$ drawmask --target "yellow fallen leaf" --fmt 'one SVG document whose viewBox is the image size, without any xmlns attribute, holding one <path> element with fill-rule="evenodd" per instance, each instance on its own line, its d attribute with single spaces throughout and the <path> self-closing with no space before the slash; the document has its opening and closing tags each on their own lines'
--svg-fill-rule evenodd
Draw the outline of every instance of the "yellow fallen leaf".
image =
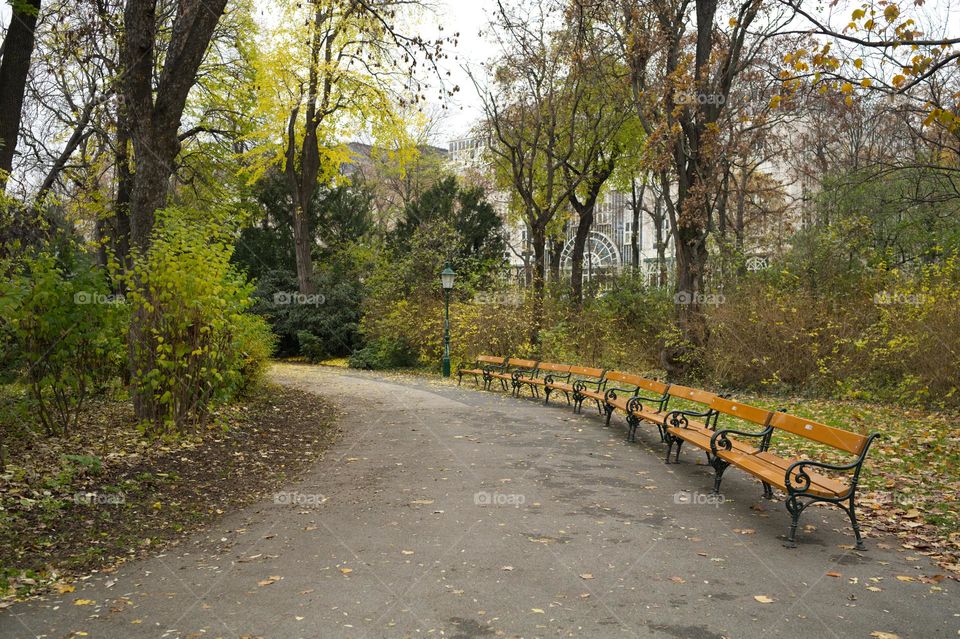
<svg viewBox="0 0 960 639">
<path fill-rule="evenodd" d="M 537 608 L 532 608 L 531 611 L 535 613 L 541 614 L 545 614 L 544 610 Z"/>
<path fill-rule="evenodd" d="M 345 568 L 340 568 L 340 572 L 343 574 L 349 574 L 353 572 L 351 568 L 349 568 L 343 567 Z"/>
<path fill-rule="evenodd" d="M 579 575 L 582 579 L 588 580 L 594 578 L 592 574 L 590 573 L 583 573 Z"/>
<path fill-rule="evenodd" d="M 401 550 L 401 554 L 406 555 L 413 555 L 414 553 L 414 551 L 410 550 Z"/>
<path fill-rule="evenodd" d="M 73 605 L 80 606 L 88 605 L 92 605 L 96 603 L 96 601 L 95 600 L 85 599 L 78 599 L 73 602 Z"/>
<path fill-rule="evenodd" d="M 870 634 L 870 636 L 876 639 L 900 639 L 899 635 L 892 633 L 885 632 L 881 631 L 875 631 Z"/>
<path fill-rule="evenodd" d="M 773 603 L 774 601 L 773 599 L 765 595 L 757 595 L 753 597 L 757 602 L 765 604 Z"/>
<path fill-rule="evenodd" d="M 899 575 L 895 577 L 897 578 L 897 580 L 904 582 L 912 582 L 917 580 L 911 576 Z"/>
<path fill-rule="evenodd" d="M 281 579 L 281 576 L 269 576 L 268 578 L 258 581 L 258 586 L 262 587 L 270 585 Z"/>
<path fill-rule="evenodd" d="M 868 591 L 875 592 L 881 592 L 882 590 L 881 588 L 874 586 L 869 586 L 866 588 Z"/>
<path fill-rule="evenodd" d="M 74 592 L 76 589 L 74 585 L 63 583 L 56 583 L 53 587 L 58 593 L 62 594 Z"/>
</svg>

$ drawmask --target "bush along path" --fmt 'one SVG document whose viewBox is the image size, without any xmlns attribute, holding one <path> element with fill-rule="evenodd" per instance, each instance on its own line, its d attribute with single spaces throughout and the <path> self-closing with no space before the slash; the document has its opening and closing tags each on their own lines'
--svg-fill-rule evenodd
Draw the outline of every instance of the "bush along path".
<svg viewBox="0 0 960 639">
<path fill-rule="evenodd" d="M 185 534 L 216 521 L 225 513 L 258 500 L 309 467 L 338 436 L 333 408 L 314 394 L 270 385 L 254 390 L 252 396 L 217 410 L 205 430 L 169 443 L 145 438 L 137 428 L 129 402 L 97 400 L 82 411 L 79 426 L 63 438 L 22 438 L 8 442 L 11 450 L 10 460 L 0 482 L 0 607 L 9 606 L 14 599 L 50 589 L 60 592 L 73 591 L 72 581 L 93 572 L 110 573 L 121 562 L 178 543 Z"/>
<path fill-rule="evenodd" d="M 657 433 L 641 431 L 637 443 L 626 444 L 620 423 L 606 429 L 597 414 L 574 415 L 564 404 L 551 405 L 419 378 L 290 364 L 274 367 L 273 378 L 288 386 L 317 393 L 344 407 L 341 438 L 312 468 L 271 497 L 227 515 L 166 552 L 124 564 L 114 572 L 71 584 L 76 590 L 13 605 L 0 614 L 0 637 L 73 636 L 125 639 L 144 637 L 475 637 L 697 637 L 705 639 L 815 636 L 842 637 L 956 637 L 960 626 L 960 587 L 925 557 L 875 533 L 867 538 L 868 552 L 853 552 L 848 520 L 837 508 L 810 508 L 797 550 L 781 547 L 786 525 L 782 503 L 760 500 L 760 486 L 745 476 L 729 476 L 723 486 L 723 501 L 709 498 L 713 472 L 692 455 L 665 467 Z"/>
</svg>

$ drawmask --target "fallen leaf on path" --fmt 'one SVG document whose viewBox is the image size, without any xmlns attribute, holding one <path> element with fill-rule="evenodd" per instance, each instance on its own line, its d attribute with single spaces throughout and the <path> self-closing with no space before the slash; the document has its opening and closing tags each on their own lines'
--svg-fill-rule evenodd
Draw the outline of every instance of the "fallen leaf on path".
<svg viewBox="0 0 960 639">
<path fill-rule="evenodd" d="M 758 603 L 766 604 L 773 603 L 775 600 L 765 595 L 757 595 L 753 597 Z"/>
<path fill-rule="evenodd" d="M 353 572 L 354 571 L 350 568 L 344 567 L 345 568 L 340 568 L 340 572 L 343 574 L 349 574 Z"/>
<path fill-rule="evenodd" d="M 842 575 L 843 574 L 838 572 L 832 571 L 826 573 L 826 576 L 837 578 L 841 577 Z"/>
<path fill-rule="evenodd" d="M 280 576 L 269 576 L 268 578 L 258 581 L 258 586 L 262 587 L 270 585 L 278 581 L 283 577 Z"/>
<path fill-rule="evenodd" d="M 77 606 L 92 605 L 97 602 L 95 600 L 85 599 L 78 599 L 73 602 L 73 605 Z"/>
<path fill-rule="evenodd" d="M 543 609 L 536 608 L 532 608 L 531 611 L 538 614 L 545 614 L 545 613 Z"/>
<path fill-rule="evenodd" d="M 581 579 L 589 580 L 594 578 L 592 574 L 590 573 L 583 573 L 579 575 Z"/>
<path fill-rule="evenodd" d="M 899 635 L 892 633 L 885 632 L 881 631 L 875 631 L 870 634 L 870 636 L 876 639 L 900 639 Z"/>
</svg>

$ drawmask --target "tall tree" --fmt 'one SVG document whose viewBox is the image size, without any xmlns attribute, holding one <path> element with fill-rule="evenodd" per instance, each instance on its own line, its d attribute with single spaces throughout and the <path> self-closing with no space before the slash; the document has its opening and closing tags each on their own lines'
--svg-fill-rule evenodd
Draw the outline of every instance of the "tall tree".
<svg viewBox="0 0 960 639">
<path fill-rule="evenodd" d="M 35 41 L 35 32 L 42 0 L 11 0 L 12 8 L 11 21 L 0 50 L 3 54 L 0 58 L 0 193 L 5 191 L 7 177 L 11 171 L 18 140 L 27 79 Z"/>
<path fill-rule="evenodd" d="M 142 252 L 148 248 L 157 210 L 165 205 L 170 181 L 181 145 L 180 126 L 188 96 L 197 79 L 197 73 L 218 22 L 223 13 L 228 0 L 182 0 L 178 2 L 168 42 L 158 38 L 157 0 L 127 0 L 124 16 L 124 46 L 122 58 L 123 89 L 135 164 L 131 187 L 129 208 L 131 245 Z M 154 70 L 160 67 L 159 77 L 155 78 Z"/>
<path fill-rule="evenodd" d="M 533 254 L 532 284 L 534 291 L 534 306 L 531 330 L 531 342 L 538 343 L 542 314 L 547 252 L 548 229 L 557 214 L 569 204 L 569 196 L 586 176 L 564 180 L 564 170 L 577 148 L 587 158 L 598 153 L 598 140 L 596 136 L 585 141 L 575 139 L 583 131 L 576 126 L 589 92 L 583 74 L 570 72 L 570 52 L 580 50 L 579 30 L 557 30 L 550 22 L 550 8 L 537 3 L 509 10 L 499 2 L 494 27 L 503 56 L 492 71 L 492 84 L 484 86 L 474 77 L 474 83 L 482 100 L 490 150 L 501 182 L 510 187 L 529 233 Z"/>
<path fill-rule="evenodd" d="M 718 164 L 722 148 L 717 137 L 730 94 L 744 70 L 752 64 L 769 38 L 780 31 L 786 22 L 785 14 L 767 11 L 760 0 L 737 0 L 727 11 L 719 12 L 719 0 L 620 0 L 612 12 L 623 53 L 629 67 L 636 109 L 650 141 L 651 163 L 656 167 L 674 241 L 676 261 L 676 318 L 684 343 L 670 345 L 663 351 L 663 364 L 671 375 L 684 376 L 695 363 L 696 352 L 706 344 L 709 332 L 702 303 L 708 255 L 707 244 L 720 191 Z M 637 34 L 652 33 L 653 38 L 641 39 Z"/>
<path fill-rule="evenodd" d="M 579 308 L 583 297 L 583 261 L 586 244 L 594 219 L 595 210 L 605 185 L 613 175 L 617 164 L 624 152 L 624 144 L 637 144 L 637 139 L 625 140 L 623 136 L 633 133 L 627 123 L 631 119 L 628 86 L 623 80 L 623 64 L 616 54 L 615 42 L 604 29 L 597 28 L 603 5 L 599 3 L 574 0 L 567 5 L 566 22 L 576 44 L 570 53 L 569 73 L 582 76 L 585 98 L 579 101 L 579 111 L 573 119 L 577 131 L 573 138 L 575 148 L 564 167 L 564 176 L 569 189 L 569 203 L 577 215 L 577 225 L 571 255 L 571 288 L 573 305 Z"/>
<path fill-rule="evenodd" d="M 158 37 L 157 0 L 127 0 L 124 16 L 124 45 L 121 57 L 125 114 L 134 153 L 134 170 L 130 185 L 129 215 L 131 248 L 143 254 L 149 248 L 157 210 L 166 205 L 169 184 L 181 143 L 179 131 L 188 96 L 197 79 L 197 73 L 217 24 L 228 0 L 181 0 L 178 4 L 168 39 Z M 140 359 L 149 344 L 144 329 L 147 310 L 143 305 L 132 317 L 129 337 L 130 371 L 135 377 L 140 367 Z M 135 383 L 132 393 L 134 408 L 138 418 L 151 421 L 161 414 L 161 405 L 148 389 Z M 159 77 L 155 79 L 154 70 L 160 67 Z"/>
<path fill-rule="evenodd" d="M 279 0 L 285 21 L 270 33 L 271 38 L 259 61 L 260 108 L 266 122 L 261 149 L 260 171 L 273 163 L 282 166 L 294 207 L 293 224 L 298 286 L 302 293 L 313 292 L 313 234 L 309 209 L 319 186 L 339 180 L 340 167 L 351 160 L 349 151 L 342 143 L 342 138 L 362 130 L 392 145 L 406 136 L 403 106 L 422 100 L 424 87 L 414 78 L 417 65 L 425 60 L 433 70 L 446 40 L 426 41 L 415 35 L 407 35 L 398 20 L 420 3 L 403 0 L 385 0 L 373 3 L 362 0 L 311 0 L 307 2 Z M 417 152 L 411 143 L 399 150 L 410 160 Z"/>
</svg>

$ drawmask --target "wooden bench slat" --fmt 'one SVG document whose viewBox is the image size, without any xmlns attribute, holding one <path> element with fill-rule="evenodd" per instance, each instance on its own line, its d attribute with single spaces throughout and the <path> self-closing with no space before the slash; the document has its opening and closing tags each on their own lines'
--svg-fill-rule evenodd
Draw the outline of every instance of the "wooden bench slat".
<svg viewBox="0 0 960 639">
<path fill-rule="evenodd" d="M 862 435 L 830 426 L 782 412 L 776 412 L 771 421 L 772 426 L 805 438 L 825 444 L 854 455 L 859 455 L 863 450 L 868 438 Z"/>
</svg>

